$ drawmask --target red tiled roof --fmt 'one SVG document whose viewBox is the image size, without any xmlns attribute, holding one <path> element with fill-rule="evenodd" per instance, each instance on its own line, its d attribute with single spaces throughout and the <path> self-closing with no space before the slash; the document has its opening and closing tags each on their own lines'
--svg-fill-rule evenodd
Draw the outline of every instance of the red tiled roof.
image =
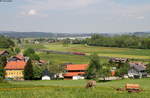
<svg viewBox="0 0 150 98">
<path fill-rule="evenodd" d="M 86 73 L 84 72 L 69 72 L 67 73 L 66 73 L 62 76 L 69 77 L 74 77 L 72 76 L 82 75 Z"/>
<path fill-rule="evenodd" d="M 24 58 L 23 54 L 19 54 L 14 57 L 21 59 L 22 61 L 25 57 Z"/>
<path fill-rule="evenodd" d="M 22 69 L 23 70 L 26 65 L 26 62 L 24 61 L 9 61 L 11 62 L 7 62 L 5 69 L 15 70 L 20 69 Z"/>
<path fill-rule="evenodd" d="M 88 66 L 88 64 L 76 64 L 74 65 L 66 65 L 65 71 L 66 70 L 86 70 Z"/>
</svg>

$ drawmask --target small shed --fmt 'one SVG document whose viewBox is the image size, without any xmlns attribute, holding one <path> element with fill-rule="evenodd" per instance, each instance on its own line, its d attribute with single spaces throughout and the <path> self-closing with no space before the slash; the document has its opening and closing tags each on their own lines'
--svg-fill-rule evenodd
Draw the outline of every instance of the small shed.
<svg viewBox="0 0 150 98">
<path fill-rule="evenodd" d="M 51 80 L 50 74 L 48 70 L 49 69 L 47 69 L 43 71 L 42 80 Z"/>
</svg>

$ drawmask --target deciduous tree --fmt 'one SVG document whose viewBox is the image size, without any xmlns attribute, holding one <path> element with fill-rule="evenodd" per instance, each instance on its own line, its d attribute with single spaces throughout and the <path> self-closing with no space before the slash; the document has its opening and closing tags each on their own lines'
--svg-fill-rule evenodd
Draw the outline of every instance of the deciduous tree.
<svg viewBox="0 0 150 98">
<path fill-rule="evenodd" d="M 41 79 L 43 71 L 44 70 L 41 66 L 37 65 L 33 65 L 33 79 L 36 80 L 37 80 Z"/>
<path fill-rule="evenodd" d="M 24 55 L 30 57 L 31 60 L 38 60 L 39 62 L 40 58 L 35 52 L 34 49 L 30 48 L 29 48 L 24 51 Z"/>
<path fill-rule="evenodd" d="M 91 57 L 89 66 L 87 70 L 87 78 L 98 78 L 100 70 L 102 69 L 102 66 L 101 66 L 99 58 L 97 54 L 93 54 Z"/>
</svg>

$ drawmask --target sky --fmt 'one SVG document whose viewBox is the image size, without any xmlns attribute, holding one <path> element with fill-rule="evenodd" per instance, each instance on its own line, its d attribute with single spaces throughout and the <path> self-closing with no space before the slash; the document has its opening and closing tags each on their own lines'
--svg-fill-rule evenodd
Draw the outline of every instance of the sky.
<svg viewBox="0 0 150 98">
<path fill-rule="evenodd" d="M 111 33 L 116 32 L 131 32 L 146 31 L 150 31 L 150 0 L 9 0 L 13 2 L 0 2 L 0 31 L 14 31 L 29 32 L 33 31 L 42 32 L 51 32 L 78 33 L 85 32 L 83 33 L 100 32 L 98 33 L 109 32 Z"/>
</svg>

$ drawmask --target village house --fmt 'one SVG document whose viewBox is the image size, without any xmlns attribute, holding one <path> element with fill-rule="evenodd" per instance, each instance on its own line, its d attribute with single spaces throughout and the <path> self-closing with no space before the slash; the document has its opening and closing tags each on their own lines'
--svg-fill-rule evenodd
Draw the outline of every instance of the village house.
<svg viewBox="0 0 150 98">
<path fill-rule="evenodd" d="M 9 52 L 5 50 L 1 51 L 0 52 L 0 56 L 8 56 L 9 54 Z"/>
<path fill-rule="evenodd" d="M 9 79 L 18 80 L 23 80 L 24 78 L 23 72 L 25 67 L 27 64 L 29 58 L 27 57 L 22 56 L 24 55 L 18 55 L 16 56 L 15 56 L 11 58 L 8 60 L 6 65 L 4 69 L 5 69 L 5 78 L 7 79 L 11 78 Z"/>
<path fill-rule="evenodd" d="M 74 79 L 72 80 L 84 79 L 84 76 L 86 71 L 88 67 L 88 64 L 69 64 L 71 65 L 66 65 L 65 67 L 66 73 L 64 74 L 63 75 L 65 79 Z"/>
<path fill-rule="evenodd" d="M 12 56 L 12 57 L 8 59 L 8 62 L 13 61 L 23 61 L 27 62 L 29 59 L 29 57 L 22 56 L 24 55 L 22 54 L 17 54 L 16 56 Z"/>
<path fill-rule="evenodd" d="M 128 76 L 134 78 L 140 78 L 148 76 L 147 75 L 146 68 L 146 64 L 145 64 L 141 62 L 130 62 L 129 65 L 130 65 L 130 69 L 128 71 Z"/>
<path fill-rule="evenodd" d="M 129 60 L 126 58 L 112 58 L 108 61 L 111 63 L 127 63 Z"/>
<path fill-rule="evenodd" d="M 6 78 L 11 78 L 15 80 L 22 80 L 23 78 L 23 72 L 25 67 L 27 63 L 24 61 L 9 61 L 11 62 L 7 62 L 5 69 L 6 74 L 5 77 Z"/>
</svg>

